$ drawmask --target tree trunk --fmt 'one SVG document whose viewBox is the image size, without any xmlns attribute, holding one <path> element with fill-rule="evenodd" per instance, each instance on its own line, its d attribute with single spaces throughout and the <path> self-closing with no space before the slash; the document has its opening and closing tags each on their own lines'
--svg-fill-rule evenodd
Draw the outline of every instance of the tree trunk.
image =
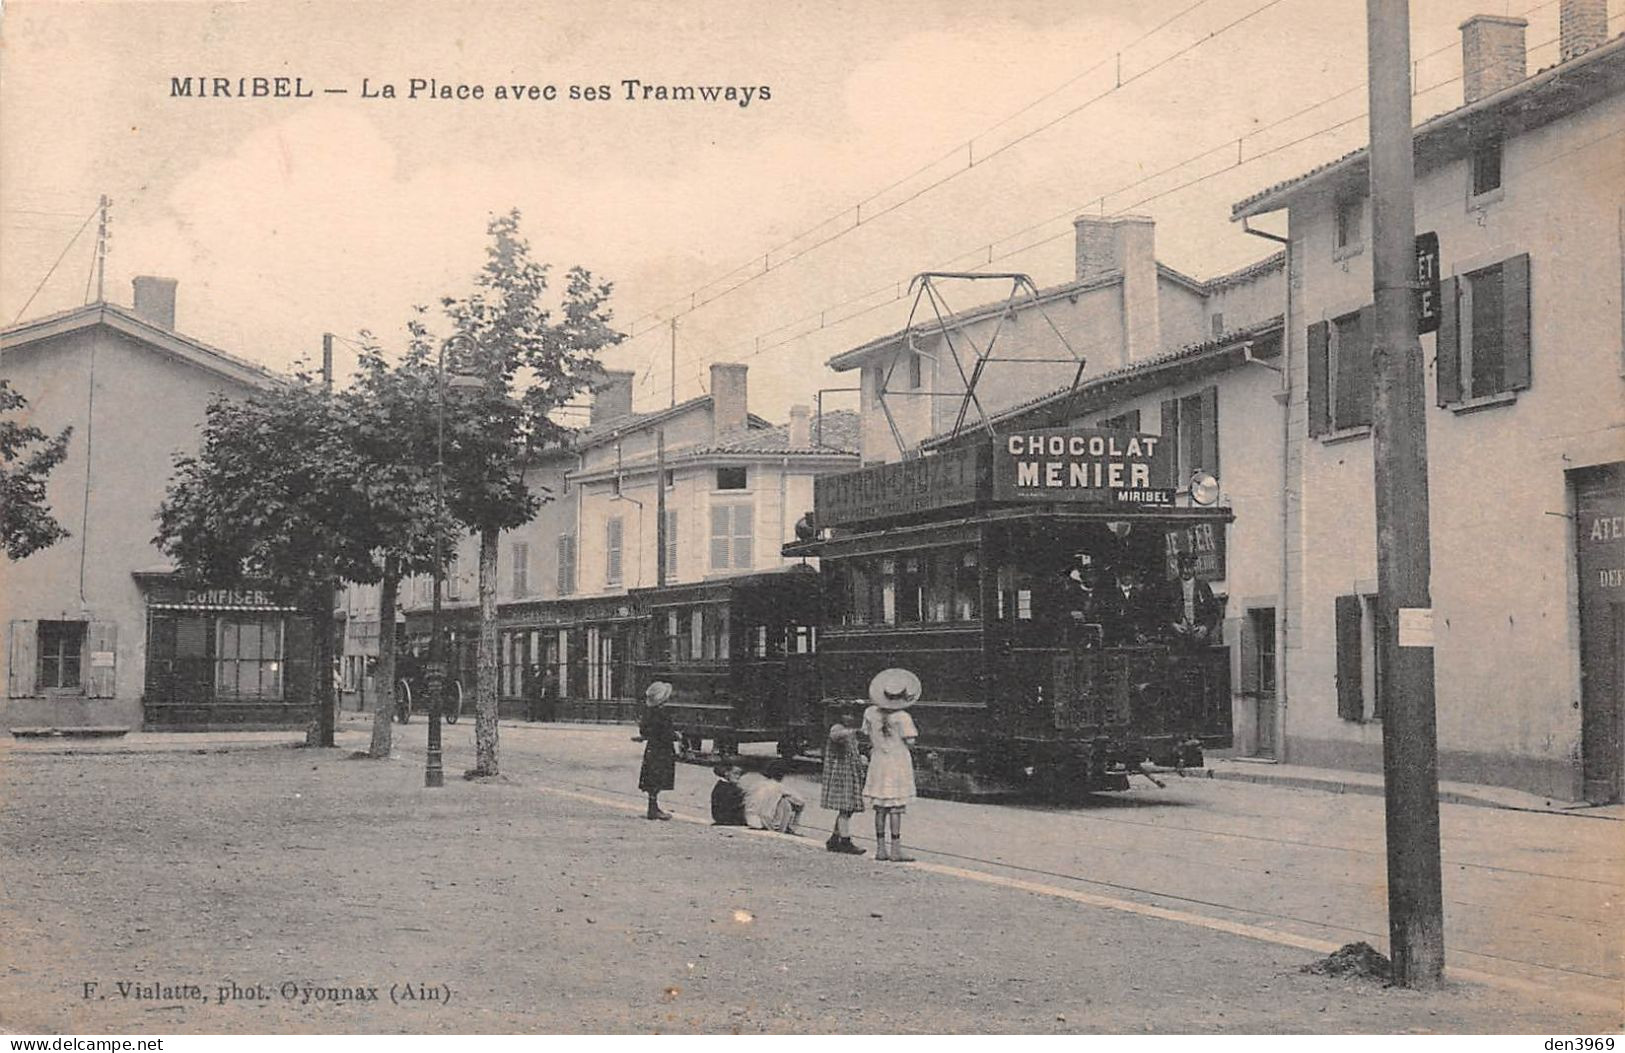
<svg viewBox="0 0 1625 1053">
<path fill-rule="evenodd" d="M 375 759 L 388 758 L 392 747 L 392 724 L 396 707 L 395 644 L 395 611 L 400 575 L 399 559 L 389 555 L 385 560 L 379 603 L 379 630 L 378 657 L 374 675 L 375 691 L 375 711 L 369 755 Z"/>
<path fill-rule="evenodd" d="M 311 690 L 312 720 L 307 730 L 307 746 L 333 747 L 335 743 L 335 704 L 333 666 L 333 633 L 335 621 L 333 614 L 333 587 L 318 589 L 318 594 L 309 606 L 312 625 L 314 674 L 310 679 Z"/>
<path fill-rule="evenodd" d="M 475 712 L 476 776 L 494 776 L 498 774 L 498 722 L 496 600 L 498 543 L 499 531 L 495 529 L 481 529 L 480 535 L 479 570 L 480 626 L 476 664 L 477 674 Z"/>
</svg>

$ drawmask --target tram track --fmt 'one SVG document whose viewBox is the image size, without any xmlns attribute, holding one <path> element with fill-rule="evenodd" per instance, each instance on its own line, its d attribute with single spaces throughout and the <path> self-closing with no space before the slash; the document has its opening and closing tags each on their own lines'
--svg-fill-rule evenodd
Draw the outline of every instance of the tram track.
<svg viewBox="0 0 1625 1053">
<path fill-rule="evenodd" d="M 1230 913 L 1260 920 L 1305 928 L 1313 932 L 1385 943 L 1388 933 L 1368 928 L 1257 907 L 1231 903 L 1036 866 L 933 847 L 929 842 L 909 841 L 912 850 L 967 866 L 985 868 L 979 872 L 991 876 L 1001 871 L 1104 890 L 1141 899 L 1122 901 L 1157 908 L 1163 903 Z M 1587 981 L 1618 985 L 1625 977 L 1541 960 L 1458 946 L 1449 949 L 1456 956 Z M 543 782 L 537 788 L 600 803 L 610 803 L 633 812 L 644 808 L 644 797 L 593 784 L 559 784 Z M 1315 942 L 1318 938 L 1289 930 L 1246 925 L 1240 934 L 1263 938 L 1259 933 L 1269 933 L 1294 946 L 1305 946 L 1304 940 Z M 1494 909 L 1488 905 L 1462 902 L 1455 904 L 1482 912 Z M 792 842 L 808 847 L 819 847 L 812 838 L 788 838 Z M 1521 978 L 1485 972 L 1482 977 L 1520 982 Z M 1205 920 L 1229 929 L 1228 919 L 1203 916 Z M 703 818 L 691 817 L 687 820 L 697 825 L 711 825 Z M 856 833 L 853 838 L 872 845 L 872 839 Z M 1338 946 L 1338 942 L 1321 940 L 1329 950 Z M 1350 887 L 1366 887 L 1345 881 Z"/>
</svg>

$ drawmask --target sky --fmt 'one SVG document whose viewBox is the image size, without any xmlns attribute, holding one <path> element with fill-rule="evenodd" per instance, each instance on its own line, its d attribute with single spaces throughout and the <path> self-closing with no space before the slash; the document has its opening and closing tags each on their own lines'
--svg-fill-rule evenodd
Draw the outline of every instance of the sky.
<svg viewBox="0 0 1625 1053">
<path fill-rule="evenodd" d="M 925 269 L 1024 271 L 1045 286 L 1072 278 L 1071 218 L 1079 213 L 1152 215 L 1162 262 L 1204 279 L 1267 256 L 1274 248 L 1229 222 L 1232 203 L 1365 143 L 1365 5 L 1357 0 L 913 0 L 776 5 L 695 0 L 683 4 L 434 2 L 94 3 L 10 0 L 0 29 L 0 323 L 67 310 L 94 297 L 95 222 L 74 238 L 104 193 L 113 199 L 105 298 L 128 305 L 132 276 L 151 273 L 178 279 L 178 331 L 280 370 L 319 352 L 322 332 L 337 333 L 341 376 L 362 329 L 398 349 L 414 306 L 465 293 L 482 262 L 488 216 L 518 207 L 536 256 L 562 273 L 576 264 L 613 283 L 616 325 L 630 336 L 604 360 L 638 373 L 634 408 L 648 410 L 703 393 L 709 362 L 747 362 L 752 411 L 777 421 L 821 387 L 852 385 L 823 362 L 908 320 L 907 279 Z M 1531 72 L 1556 61 L 1557 0 L 1420 0 L 1411 7 L 1417 119 L 1461 104 L 1459 23 L 1476 12 L 1527 17 Z M 173 78 L 300 78 L 305 98 L 175 97 Z M 411 97 L 412 79 L 484 90 L 480 98 Z M 733 86 L 735 99 L 660 99 L 655 88 Z M 948 289 L 952 307 L 975 303 L 975 290 Z M 1612 0 L 1610 31 L 1617 34 L 1623 0 Z"/>
</svg>

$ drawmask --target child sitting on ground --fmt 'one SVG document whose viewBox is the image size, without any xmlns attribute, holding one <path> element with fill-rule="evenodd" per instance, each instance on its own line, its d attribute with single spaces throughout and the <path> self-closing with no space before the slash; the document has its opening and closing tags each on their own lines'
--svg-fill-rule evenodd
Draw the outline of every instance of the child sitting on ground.
<svg viewBox="0 0 1625 1053">
<path fill-rule="evenodd" d="M 780 781 L 785 773 L 783 764 L 776 762 L 769 766 L 765 775 L 753 772 L 744 773 L 737 779 L 738 787 L 745 792 L 747 817 L 751 825 L 757 828 L 795 835 L 805 803 L 802 799 L 789 792 Z"/>
<path fill-rule="evenodd" d="M 714 825 L 747 826 L 745 791 L 737 784 L 744 771 L 736 765 L 720 764 L 713 769 L 719 780 L 713 788 L 711 799 L 711 812 Z"/>
</svg>

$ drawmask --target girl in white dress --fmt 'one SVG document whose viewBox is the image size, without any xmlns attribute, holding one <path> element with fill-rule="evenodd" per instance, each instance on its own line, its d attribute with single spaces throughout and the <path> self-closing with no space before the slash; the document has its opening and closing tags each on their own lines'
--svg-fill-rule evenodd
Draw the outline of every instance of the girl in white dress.
<svg viewBox="0 0 1625 1053">
<path fill-rule="evenodd" d="M 871 755 L 862 795 L 874 810 L 877 849 L 875 858 L 880 861 L 910 862 L 915 858 L 904 852 L 901 843 L 901 819 L 908 803 L 915 795 L 912 750 L 918 731 L 905 708 L 920 698 L 921 686 L 918 677 L 907 669 L 889 668 L 876 675 L 870 684 L 869 695 L 872 704 L 865 710 L 861 730 L 871 743 Z M 887 830 L 888 824 L 891 841 L 888 849 Z"/>
</svg>

